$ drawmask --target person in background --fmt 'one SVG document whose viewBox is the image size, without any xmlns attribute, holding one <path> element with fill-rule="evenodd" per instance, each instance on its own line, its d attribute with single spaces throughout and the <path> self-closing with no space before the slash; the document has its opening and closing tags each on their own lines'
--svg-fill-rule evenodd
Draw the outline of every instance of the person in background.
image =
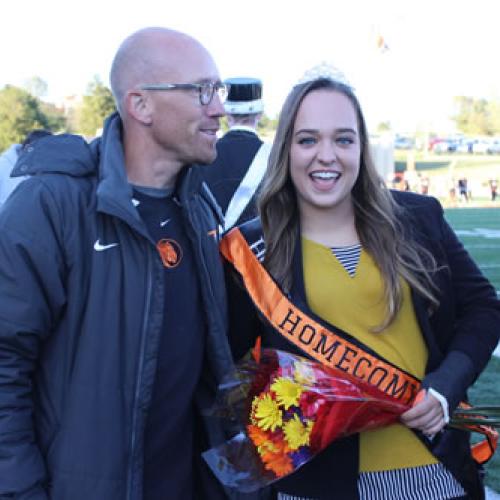
<svg viewBox="0 0 500 500">
<path fill-rule="evenodd" d="M 225 217 L 225 231 L 237 223 L 241 223 L 256 216 L 255 201 L 255 195 L 265 170 L 270 149 L 270 145 L 262 141 L 257 132 L 257 127 L 263 113 L 262 82 L 255 78 L 229 78 L 224 81 L 229 87 L 228 97 L 224 105 L 230 130 L 217 142 L 217 158 L 211 167 L 202 169 L 202 175 L 221 207 Z"/>
<path fill-rule="evenodd" d="M 178 500 L 225 498 L 225 493 L 198 468 L 203 439 L 211 443 L 217 429 L 205 433 L 197 422 L 200 405 L 211 405 L 211 390 L 233 364 L 227 339 L 224 276 L 217 245 L 220 210 L 190 165 L 212 163 L 216 156 L 215 144 L 226 91 L 213 58 L 199 42 L 186 34 L 154 26 L 129 35 L 117 50 L 110 71 L 111 86 L 118 111 L 106 119 L 102 137 L 89 144 L 82 137 L 64 134 L 42 139 L 20 153 L 13 175 L 30 175 L 11 195 L 0 213 L 0 463 L 0 497 L 27 500 Z"/>
<path fill-rule="evenodd" d="M 44 129 L 36 129 L 28 133 L 22 144 L 13 144 L 0 155 L 0 209 L 8 197 L 18 184 L 23 181 L 26 177 L 11 177 L 12 171 L 22 149 L 30 147 L 31 143 L 41 138 L 52 134 L 52 132 Z"/>
<path fill-rule="evenodd" d="M 460 200 L 464 200 L 466 202 L 470 201 L 469 200 L 469 195 L 470 193 L 468 187 L 468 182 L 467 178 L 463 177 L 458 180 L 458 187 Z"/>
<path fill-rule="evenodd" d="M 455 180 L 452 176 L 448 181 L 448 185 L 449 201 L 454 205 L 456 205 L 456 184 Z"/>
<path fill-rule="evenodd" d="M 424 176 L 422 178 L 421 176 L 420 182 L 421 194 L 426 195 L 430 194 L 429 193 L 429 186 L 430 182 L 429 177 L 425 176 Z"/>
<path fill-rule="evenodd" d="M 491 201 L 495 201 L 497 196 L 497 191 L 498 183 L 496 179 L 490 179 L 489 182 L 491 197 Z"/>
<path fill-rule="evenodd" d="M 274 484 L 278 500 L 376 499 L 380 500 L 481 498 L 485 496 L 466 432 L 446 428 L 449 417 L 490 359 L 500 335 L 500 303 L 493 289 L 444 219 L 442 207 L 434 197 L 387 189 L 377 173 L 370 155 L 369 137 L 359 101 L 348 84 L 329 78 L 319 78 L 296 85 L 285 100 L 258 201 L 260 217 L 223 235 L 221 250 L 228 263 L 227 281 L 230 312 L 230 339 L 235 358 L 240 359 L 261 336 L 262 345 L 302 355 L 328 365 L 335 358 L 335 367 L 391 393 L 391 384 L 401 382 L 398 392 L 412 385 L 408 380 L 421 381 L 422 389 L 411 408 L 402 414 L 399 423 L 367 431 L 335 441 L 304 466 Z M 283 318 L 269 306 L 285 301 Z M 269 275 L 278 287 L 261 286 Z M 323 329 L 309 327 L 309 320 Z"/>
</svg>

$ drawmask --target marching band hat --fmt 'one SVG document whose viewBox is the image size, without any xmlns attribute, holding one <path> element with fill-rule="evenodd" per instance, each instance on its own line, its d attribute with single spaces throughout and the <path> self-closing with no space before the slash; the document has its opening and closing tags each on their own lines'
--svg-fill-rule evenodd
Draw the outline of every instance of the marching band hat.
<svg viewBox="0 0 500 500">
<path fill-rule="evenodd" d="M 262 84 L 261 80 L 254 78 L 241 78 L 229 78 L 224 81 L 229 87 L 228 95 L 224 105 L 226 113 L 231 114 L 255 114 L 263 112 L 262 89 Z"/>
</svg>

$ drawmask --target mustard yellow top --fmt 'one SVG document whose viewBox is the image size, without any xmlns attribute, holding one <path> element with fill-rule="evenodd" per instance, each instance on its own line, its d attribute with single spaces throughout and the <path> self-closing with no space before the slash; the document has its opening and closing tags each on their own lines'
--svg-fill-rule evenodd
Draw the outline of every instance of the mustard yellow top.
<svg viewBox="0 0 500 500">
<path fill-rule="evenodd" d="M 386 313 L 383 295 L 383 283 L 381 275 L 371 256 L 362 250 L 355 275 L 351 277 L 329 248 L 302 237 L 303 265 L 305 289 L 308 304 L 312 311 L 323 319 L 347 332 L 391 362 L 420 379 L 424 376 L 428 353 L 415 314 L 408 284 L 403 282 L 404 297 L 402 307 L 396 319 L 387 329 L 380 333 L 372 333 L 370 329 L 381 324 Z M 399 468 L 414 467 L 436 463 L 436 459 L 410 429 L 401 424 L 395 424 L 390 426 L 360 433 L 360 472 L 391 470 Z"/>
</svg>

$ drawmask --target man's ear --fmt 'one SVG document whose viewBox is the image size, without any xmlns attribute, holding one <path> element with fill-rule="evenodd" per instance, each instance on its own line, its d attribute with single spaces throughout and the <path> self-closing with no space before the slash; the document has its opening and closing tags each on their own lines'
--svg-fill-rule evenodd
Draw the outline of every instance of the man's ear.
<svg viewBox="0 0 500 500">
<path fill-rule="evenodd" d="M 138 121 L 146 125 L 150 125 L 152 122 L 152 108 L 153 104 L 148 94 L 140 90 L 132 90 L 127 93 L 125 100 L 125 104 L 128 114 Z"/>
</svg>

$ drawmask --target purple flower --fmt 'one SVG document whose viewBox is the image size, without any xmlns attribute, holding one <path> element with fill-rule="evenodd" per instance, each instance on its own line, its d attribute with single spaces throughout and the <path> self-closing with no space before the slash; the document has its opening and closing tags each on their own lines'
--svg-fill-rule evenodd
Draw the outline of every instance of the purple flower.
<svg viewBox="0 0 500 500">
<path fill-rule="evenodd" d="M 296 451 L 290 453 L 289 455 L 292 460 L 294 467 L 296 468 L 303 464 L 309 460 L 311 459 L 312 455 L 310 451 L 310 448 L 306 446 L 302 446 Z"/>
</svg>

